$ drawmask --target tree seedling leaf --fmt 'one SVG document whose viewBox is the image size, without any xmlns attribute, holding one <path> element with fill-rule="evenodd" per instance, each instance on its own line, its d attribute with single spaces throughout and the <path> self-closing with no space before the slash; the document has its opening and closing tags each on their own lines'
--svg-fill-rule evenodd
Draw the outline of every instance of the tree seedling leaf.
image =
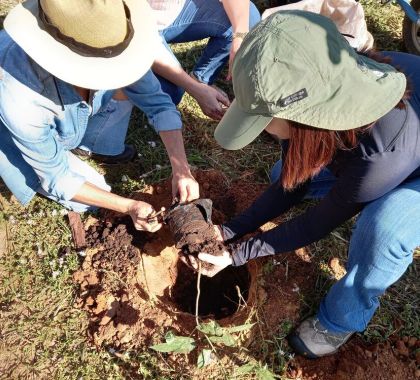
<svg viewBox="0 0 420 380">
<path fill-rule="evenodd" d="M 226 346 L 232 347 L 236 345 L 236 341 L 235 341 L 234 337 L 227 332 L 224 332 L 222 336 L 210 336 L 208 337 L 211 342 L 217 344 L 222 344 Z"/>
<path fill-rule="evenodd" d="M 251 363 L 247 363 L 235 369 L 235 375 L 241 375 L 248 374 L 253 373 L 256 367 L 255 364 Z"/>
<path fill-rule="evenodd" d="M 165 336 L 166 343 L 157 344 L 150 347 L 152 349 L 159 352 L 163 352 L 170 353 L 168 352 L 179 353 L 188 353 L 192 351 L 195 347 L 195 342 L 193 338 L 181 336 L 175 336 L 172 332 L 168 332 Z"/>
<path fill-rule="evenodd" d="M 275 380 L 275 376 L 273 374 L 269 369 L 264 367 L 261 367 L 256 370 L 256 373 L 258 380 Z"/>
<path fill-rule="evenodd" d="M 201 369 L 202 368 L 207 365 L 211 363 L 212 359 L 211 355 L 212 353 L 213 352 L 209 349 L 203 349 L 198 356 L 197 365 L 197 367 Z"/>
<path fill-rule="evenodd" d="M 224 332 L 224 329 L 215 321 L 209 321 L 211 322 L 201 324 L 197 327 L 199 331 L 203 333 L 208 336 L 222 336 Z"/>
</svg>

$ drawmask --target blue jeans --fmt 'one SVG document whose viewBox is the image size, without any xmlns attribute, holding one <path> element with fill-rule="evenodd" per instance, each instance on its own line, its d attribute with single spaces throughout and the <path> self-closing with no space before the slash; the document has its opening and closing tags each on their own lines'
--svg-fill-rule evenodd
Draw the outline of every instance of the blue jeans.
<svg viewBox="0 0 420 380">
<path fill-rule="evenodd" d="M 167 43 L 176 43 L 189 42 L 209 38 L 209 40 L 200 58 L 193 69 L 193 73 L 198 80 L 207 84 L 212 84 L 216 79 L 229 57 L 232 38 L 232 26 L 223 6 L 219 0 L 187 0 L 181 12 L 171 25 L 162 30 L 161 35 L 165 45 L 172 55 L 172 51 Z M 160 80 L 163 91 L 169 94 L 173 100 L 174 104 L 178 104 L 181 100 L 184 90 L 171 82 L 157 75 L 158 79 Z M 251 28 L 260 21 L 260 16 L 259 12 L 253 3 L 251 3 L 249 24 Z"/>
<path fill-rule="evenodd" d="M 416 178 L 400 185 L 388 193 L 367 205 L 358 216 L 351 236 L 348 254 L 347 273 L 344 277 L 334 284 L 322 301 L 317 315 L 321 323 L 329 330 L 333 332 L 343 332 L 364 331 L 379 305 L 379 297 L 394 283 L 402 276 L 413 259 L 413 250 L 420 245 L 420 230 L 418 223 L 420 212 L 420 178 Z M 329 170 L 323 170 L 318 176 L 313 179 L 309 190 L 306 198 L 322 198 L 329 190 L 336 179 Z M 271 175 L 271 181 L 277 181 L 281 173 L 281 160 L 274 165 Z"/>
</svg>

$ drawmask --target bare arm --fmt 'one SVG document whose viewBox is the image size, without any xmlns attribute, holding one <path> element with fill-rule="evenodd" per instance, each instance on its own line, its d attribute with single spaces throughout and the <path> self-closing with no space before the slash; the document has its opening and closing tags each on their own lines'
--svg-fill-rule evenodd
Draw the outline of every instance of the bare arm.
<svg viewBox="0 0 420 380">
<path fill-rule="evenodd" d="M 240 36 L 235 36 L 235 33 L 245 33 L 249 31 L 250 4 L 250 0 L 222 0 L 223 5 L 227 15 L 232 25 L 232 29 L 233 35 L 232 45 L 230 50 L 229 63 L 229 70 L 228 75 L 226 79 L 231 81 L 232 77 L 231 71 L 234 58 L 244 38 Z"/>
<path fill-rule="evenodd" d="M 140 230 L 145 230 L 150 232 L 154 232 L 160 229 L 162 225 L 154 221 L 150 223 L 147 219 L 154 211 L 153 207 L 149 204 L 144 202 L 122 197 L 104 190 L 86 181 L 71 200 L 85 204 L 108 209 L 130 215 L 136 228 Z"/>
<path fill-rule="evenodd" d="M 193 177 L 190 171 L 185 152 L 182 134 L 181 130 L 173 130 L 171 131 L 163 131 L 159 133 L 162 140 L 166 148 L 172 167 L 172 192 L 174 197 L 178 197 L 181 202 L 191 201 L 199 197 L 199 188 L 198 184 Z"/>
<path fill-rule="evenodd" d="M 228 107 L 230 104 L 228 97 L 223 93 L 208 85 L 200 82 L 188 75 L 178 63 L 179 62 L 174 62 L 173 58 L 169 59 L 164 58 L 164 56 L 159 56 L 155 61 L 151 69 L 157 74 L 178 86 L 184 89 L 197 101 L 204 114 L 215 120 L 220 120 L 223 116 L 225 111 L 222 105 Z"/>
<path fill-rule="evenodd" d="M 249 31 L 249 18 L 250 0 L 223 0 L 222 3 L 228 17 L 232 25 L 233 33 L 239 32 L 243 33 Z"/>
</svg>

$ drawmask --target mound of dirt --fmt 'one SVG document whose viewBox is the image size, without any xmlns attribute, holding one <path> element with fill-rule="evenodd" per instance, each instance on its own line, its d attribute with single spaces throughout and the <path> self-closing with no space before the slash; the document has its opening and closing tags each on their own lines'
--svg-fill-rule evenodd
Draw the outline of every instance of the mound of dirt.
<svg viewBox="0 0 420 380">
<path fill-rule="evenodd" d="M 79 289 L 76 305 L 87 312 L 90 320 L 88 334 L 97 347 L 110 347 L 120 349 L 144 348 L 161 341 L 164 334 L 170 329 L 179 335 L 190 336 L 196 327 L 195 308 L 197 293 L 197 274 L 182 263 L 179 251 L 167 226 L 154 235 L 133 230 L 132 221 L 109 215 L 99 220 L 89 220 L 85 223 L 87 248 L 84 261 L 80 269 L 73 275 Z M 298 324 L 302 295 L 308 296 L 316 288 L 317 265 L 304 248 L 295 252 L 273 258 L 267 257 L 251 262 L 246 266 L 226 269 L 211 279 L 202 276 L 201 281 L 198 314 L 203 318 L 216 318 L 221 326 L 238 325 L 251 321 L 257 322 L 241 342 L 255 358 L 262 360 L 268 356 L 261 348 L 262 341 L 272 341 L 275 336 L 282 333 L 281 327 L 284 322 Z M 359 339 L 355 338 L 334 356 L 312 361 L 297 357 L 290 361 L 287 375 L 291 378 L 304 380 L 315 379 L 335 380 L 352 379 L 364 380 L 385 379 L 414 379 L 416 375 L 415 358 L 420 343 L 416 340 L 396 341 L 392 344 L 367 346 Z M 215 171 L 198 171 L 195 176 L 200 185 L 202 198 L 210 198 L 213 202 L 213 223 L 218 224 L 249 206 L 265 186 L 242 182 L 237 182 L 230 185 L 222 173 Z M 169 181 L 151 187 L 134 197 L 150 203 L 157 209 L 171 205 L 171 185 Z M 195 368 L 196 356 L 168 356 L 175 369 Z M 274 224 L 269 223 L 261 229 L 273 228 Z"/>
<path fill-rule="evenodd" d="M 222 251 L 223 244 L 215 242 L 213 227 L 204 221 L 203 226 L 190 225 L 190 230 L 184 232 L 181 246 L 176 247 L 168 226 L 164 226 L 156 235 L 133 230 L 131 220 L 109 214 L 102 220 L 90 221 L 85 225 L 87 250 L 85 259 L 80 270 L 74 274 L 74 281 L 79 284 L 79 294 L 77 306 L 87 311 L 90 317 L 89 334 L 96 346 L 129 347 L 148 346 L 170 328 L 180 335 L 190 334 L 195 327 L 195 313 L 197 293 L 197 273 L 185 265 L 180 259 L 180 248 L 186 252 L 196 254 L 200 251 Z M 204 318 L 220 319 L 223 326 L 240 319 L 245 320 L 247 312 L 236 313 L 250 297 L 250 289 L 255 287 L 255 277 L 246 266 L 238 268 L 230 267 L 211 278 L 202 276 L 200 286 L 200 301 L 198 305 L 198 315 Z M 214 199 L 213 220 L 217 223 L 223 222 L 225 215 L 216 205 L 223 205 L 223 196 L 230 192 L 227 181 L 222 174 L 212 171 L 196 173 L 196 177 L 202 188 L 202 196 Z M 162 206 L 169 208 L 171 201 L 171 187 L 168 181 L 151 187 L 141 194 L 135 194 L 135 198 L 149 202 L 158 209 Z M 257 194 L 255 190 L 247 203 L 250 204 Z M 197 231 L 201 232 L 201 238 L 197 240 Z M 231 203 L 235 205 L 234 194 Z"/>
</svg>

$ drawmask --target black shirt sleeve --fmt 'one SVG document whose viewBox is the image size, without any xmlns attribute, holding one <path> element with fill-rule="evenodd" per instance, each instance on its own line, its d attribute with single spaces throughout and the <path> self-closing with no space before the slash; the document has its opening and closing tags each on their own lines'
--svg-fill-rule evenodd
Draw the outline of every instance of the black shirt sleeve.
<svg viewBox="0 0 420 380">
<path fill-rule="evenodd" d="M 328 194 L 316 205 L 308 209 L 305 213 L 290 220 L 269 231 L 260 234 L 232 247 L 234 266 L 242 265 L 253 258 L 285 252 L 302 247 L 322 238 L 345 221 L 359 213 L 366 203 L 382 196 L 400 184 L 414 169 L 413 165 L 419 165 L 411 162 L 406 154 L 400 151 L 378 153 L 367 158 L 359 156 L 350 160 L 340 172 L 340 176 Z M 277 195 L 271 187 L 253 206 L 244 213 L 244 220 L 240 217 L 234 219 L 232 225 L 228 223 L 225 228 L 239 234 L 249 231 L 251 227 L 256 227 L 246 218 L 255 218 L 260 225 L 267 221 L 273 216 L 277 216 L 286 210 L 286 206 L 291 206 L 293 202 L 297 202 L 304 194 L 298 192 L 288 199 Z M 281 204 L 276 206 L 276 202 Z"/>
<path fill-rule="evenodd" d="M 292 191 L 284 191 L 283 187 L 279 183 L 275 183 L 270 186 L 250 207 L 227 223 L 221 226 L 222 228 L 225 241 L 236 240 L 251 232 L 253 232 L 258 228 L 267 222 L 281 215 L 302 200 L 309 186 L 309 182 L 300 186 L 296 189 Z"/>
</svg>

